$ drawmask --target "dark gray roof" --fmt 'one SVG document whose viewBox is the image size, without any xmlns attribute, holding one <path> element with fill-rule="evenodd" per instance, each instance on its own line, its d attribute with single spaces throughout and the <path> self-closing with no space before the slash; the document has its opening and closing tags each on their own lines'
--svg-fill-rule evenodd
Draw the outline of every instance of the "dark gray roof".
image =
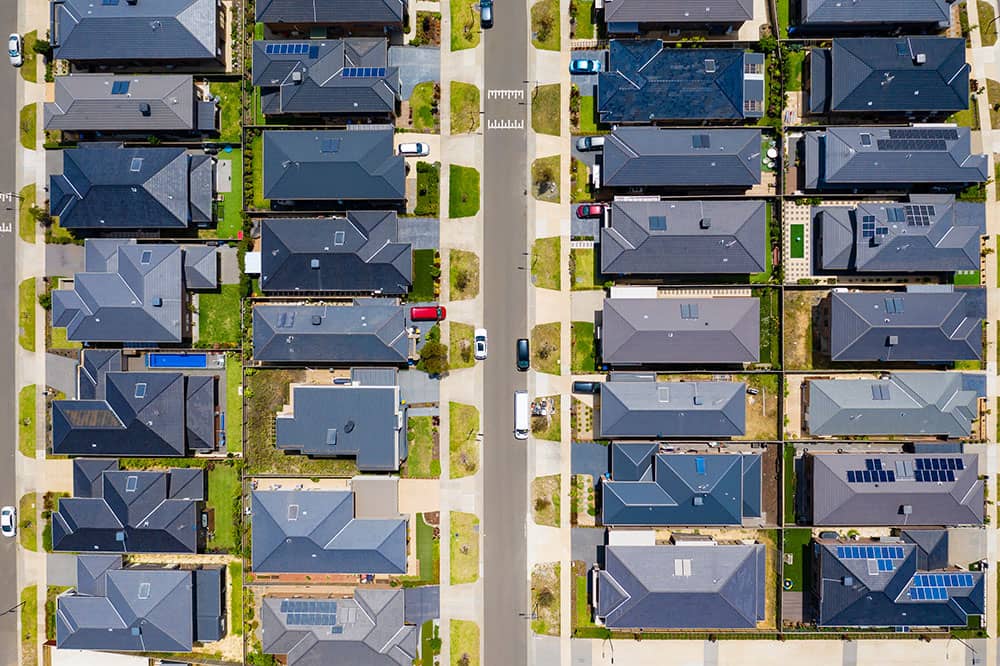
<svg viewBox="0 0 1000 666">
<path fill-rule="evenodd" d="M 101 472 L 100 477 L 88 487 L 85 482 L 74 488 L 75 497 L 61 499 L 57 511 L 52 514 L 52 548 L 56 551 L 86 552 L 195 553 L 198 547 L 198 502 L 205 499 L 204 471 L 199 468 L 173 469 L 165 472 L 149 471 L 119 471 L 116 464 Z"/>
<path fill-rule="evenodd" d="M 185 402 L 185 432 L 187 447 L 192 450 L 211 451 L 215 450 L 217 429 L 215 410 L 218 403 L 216 381 L 215 377 L 211 375 L 192 375 L 185 378 L 186 387 Z"/>
<path fill-rule="evenodd" d="M 745 274 L 763 272 L 766 266 L 766 202 L 751 200 L 710 200 L 638 201 L 624 200 L 611 202 L 608 224 L 602 227 L 600 240 L 601 272 L 605 274 L 646 274 L 659 275 L 688 273 L 711 274 Z"/>
<path fill-rule="evenodd" d="M 911 195 L 907 203 L 894 204 L 862 202 L 853 207 L 839 206 L 812 207 L 811 217 L 818 226 L 821 246 L 820 260 L 823 270 L 836 271 L 909 273 L 914 272 L 949 272 L 980 269 L 980 237 L 986 233 L 985 204 L 979 203 L 956 202 L 953 195 Z M 881 228 L 885 232 L 873 235 L 864 233 L 863 218 L 873 218 L 877 229 Z M 900 211 L 904 220 L 899 222 Z"/>
<path fill-rule="evenodd" d="M 977 183 L 989 179 L 987 155 L 971 153 L 971 130 L 966 127 L 936 127 L 918 126 L 903 128 L 850 126 L 805 132 L 805 159 L 806 165 L 805 188 L 810 189 L 855 188 L 884 185 L 908 186 L 917 183 Z"/>
<path fill-rule="evenodd" d="M 933 24 L 944 29 L 950 25 L 951 0 L 857 0 L 847 3 L 842 0 L 803 0 L 801 16 L 801 23 L 805 25 L 879 25 L 891 30 L 899 24 Z"/>
<path fill-rule="evenodd" d="M 749 188 L 761 181 L 761 132 L 756 129 L 661 129 L 653 127 L 621 127 L 607 136 L 603 150 L 602 185 L 613 187 L 645 186 L 650 187 L 679 187 L 704 186 Z"/>
<path fill-rule="evenodd" d="M 700 2 L 693 0 L 674 0 L 667 2 L 660 0 L 606 0 L 604 14 L 606 22 L 628 22 L 682 24 L 689 23 L 741 23 L 754 18 L 753 0 L 704 0 Z"/>
<path fill-rule="evenodd" d="M 809 433 L 819 436 L 842 435 L 905 435 L 966 437 L 970 435 L 971 425 L 978 412 L 978 391 L 967 383 L 962 372 L 905 372 L 891 374 L 888 379 L 808 379 L 808 397 L 807 418 Z"/>
<path fill-rule="evenodd" d="M 764 83 L 763 79 L 764 55 L 735 49 L 699 49 L 665 48 L 661 40 L 630 40 L 610 41 L 608 70 L 598 74 L 597 112 L 603 123 L 648 123 L 656 120 L 679 119 L 739 119 L 763 116 Z"/>
<path fill-rule="evenodd" d="M 965 40 L 961 38 L 927 37 L 914 36 L 897 38 L 835 38 L 831 49 L 812 49 L 811 54 L 811 85 L 809 93 L 810 109 L 813 113 L 837 112 L 864 113 L 908 113 L 921 111 L 950 112 L 968 109 L 970 68 L 965 59 Z"/>
<path fill-rule="evenodd" d="M 651 628 L 754 628 L 765 619 L 766 548 L 763 544 L 743 545 L 684 546 L 674 545 L 639 546 L 609 546 L 605 548 L 605 566 L 600 571 L 596 585 L 597 615 L 607 627 L 614 629 Z"/>
<path fill-rule="evenodd" d="M 218 288 L 219 258 L 215 247 L 207 245 L 184 245 L 183 269 L 186 286 L 190 289 L 214 289 Z"/>
<path fill-rule="evenodd" d="M 759 361 L 760 341 L 760 304 L 758 298 L 717 296 L 700 298 L 610 298 L 604 300 L 601 330 L 601 361 L 608 365 L 717 364 L 753 363 Z"/>
<path fill-rule="evenodd" d="M 193 583 L 191 571 L 174 569 L 136 568 L 122 569 L 120 557 L 98 559 L 94 556 L 80 556 L 77 568 L 89 579 L 95 565 L 100 583 L 90 582 L 91 594 L 79 589 L 58 596 L 55 621 L 57 648 L 64 649 L 111 650 L 121 652 L 159 651 L 168 652 L 189 652 L 193 644 Z"/>
<path fill-rule="evenodd" d="M 118 471 L 118 460 L 113 458 L 78 458 L 73 460 L 73 492 L 78 497 L 100 497 L 102 489 L 104 471 Z"/>
<path fill-rule="evenodd" d="M 411 244 L 397 242 L 397 213 L 390 211 L 347 212 L 346 216 L 314 219 L 291 219 L 285 218 L 265 219 L 261 226 L 261 288 L 266 292 L 379 292 L 394 295 L 406 295 L 412 282 L 412 257 Z"/>
<path fill-rule="evenodd" d="M 687 454 L 660 453 L 657 443 L 619 443 L 612 443 L 611 460 L 612 480 L 602 480 L 601 521 L 603 525 L 741 525 L 744 517 L 759 517 L 761 513 L 761 467 L 759 454 L 740 455 L 726 454 L 693 455 Z"/>
<path fill-rule="evenodd" d="M 610 381 L 602 384 L 600 399 L 600 428 L 602 437 L 644 438 L 685 437 L 731 437 L 745 434 L 745 384 L 741 382 L 696 382 Z"/>
<path fill-rule="evenodd" d="M 221 566 L 211 566 L 193 570 L 195 591 L 194 602 L 194 640 L 200 642 L 208 642 L 220 640 L 226 634 L 225 575 L 226 569 Z M 242 581 L 234 580 L 233 585 L 241 585 Z"/>
<path fill-rule="evenodd" d="M 261 610 L 262 648 L 264 653 L 286 655 L 288 666 L 321 666 L 329 664 L 349 664 L 363 666 L 410 666 L 418 655 L 418 627 L 405 623 L 405 599 L 412 591 L 401 589 L 366 589 L 358 587 L 351 598 L 313 600 L 263 597 Z M 304 614 L 300 611 L 303 603 L 311 611 Z M 312 612 L 315 607 L 321 612 Z"/>
<path fill-rule="evenodd" d="M 403 307 L 390 302 L 359 298 L 353 306 L 257 305 L 253 310 L 254 360 L 281 363 L 333 363 L 345 365 L 372 363 L 403 364 L 407 362 L 409 345 Z"/>
<path fill-rule="evenodd" d="M 271 199 L 302 200 L 363 200 L 396 201 L 405 199 L 405 179 L 404 158 L 395 154 L 392 129 L 361 129 L 354 130 L 266 130 L 263 135 L 263 181 L 264 197 Z"/>
<path fill-rule="evenodd" d="M 407 2 L 403 0 L 367 0 L 360 2 L 356 0 L 260 0 L 255 3 L 256 11 L 256 21 L 266 23 L 310 24 L 308 23 L 335 24 L 402 25 Z"/>
<path fill-rule="evenodd" d="M 70 229 L 122 229 L 161 228 L 184 229 L 195 223 L 206 223 L 212 221 L 212 200 L 214 188 L 214 161 L 210 156 L 190 154 L 181 148 L 159 147 L 126 148 L 115 144 L 86 144 L 78 148 L 63 150 L 63 173 L 50 175 L 50 213 L 59 217 L 60 226 Z"/>
<path fill-rule="evenodd" d="M 252 493 L 252 564 L 255 573 L 383 573 L 402 574 L 406 572 L 406 519 L 355 519 L 355 493 L 348 491 L 323 491 L 311 490 L 269 491 L 259 490 Z"/>
<path fill-rule="evenodd" d="M 128 60 L 155 61 L 214 60 L 218 58 L 218 13 L 216 0 L 143 0 L 133 3 L 126 1 L 97 3 L 90 0 L 59 0 L 52 3 L 52 40 L 56 59 L 88 61 Z"/>
<path fill-rule="evenodd" d="M 930 457 L 926 454 L 877 453 L 873 454 L 809 455 L 806 462 L 812 478 L 811 490 L 812 524 L 820 526 L 933 526 L 982 525 L 984 512 L 984 484 L 978 478 L 978 455 L 950 455 Z M 940 480 L 924 480 L 923 467 L 939 465 L 942 460 L 950 474 L 935 474 Z M 863 479 L 863 472 L 880 475 L 876 480 Z"/>
<path fill-rule="evenodd" d="M 90 349 L 81 349 L 80 363 L 77 369 L 77 398 L 81 400 L 92 400 L 105 394 L 105 377 L 107 372 L 116 372 L 122 370 L 121 351 L 114 349 Z"/>
<path fill-rule="evenodd" d="M 918 289 L 905 292 L 835 292 L 831 294 L 830 332 L 831 357 L 833 361 L 897 361 L 942 362 L 980 359 L 982 355 L 982 321 L 986 314 L 986 289 L 955 289 L 947 288 L 932 290 Z"/>
<path fill-rule="evenodd" d="M 818 583 L 819 609 L 818 626 L 874 627 L 897 626 L 967 626 L 969 615 L 983 615 L 985 604 L 985 578 L 981 572 L 967 572 L 952 568 L 922 569 L 918 560 L 923 548 L 912 543 L 912 533 L 903 532 L 903 542 L 846 541 L 818 540 L 813 544 L 814 562 Z M 932 600 L 927 590 L 941 591 L 944 595 Z M 876 557 L 881 554 L 890 554 L 894 557 Z M 867 556 L 870 547 L 874 556 Z"/>
<path fill-rule="evenodd" d="M 316 113 L 358 115 L 395 115 L 400 89 L 399 68 L 388 66 L 388 41 L 384 38 L 347 38 L 342 40 L 314 41 L 290 44 L 286 41 L 255 41 L 253 47 L 253 85 L 261 87 L 261 110 L 265 115 L 277 114 Z"/>
</svg>

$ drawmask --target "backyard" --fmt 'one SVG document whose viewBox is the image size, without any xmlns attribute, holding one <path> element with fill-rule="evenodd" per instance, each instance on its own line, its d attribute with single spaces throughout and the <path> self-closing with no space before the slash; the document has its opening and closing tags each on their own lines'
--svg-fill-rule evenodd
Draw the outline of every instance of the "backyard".
<svg viewBox="0 0 1000 666">
<path fill-rule="evenodd" d="M 531 102 L 531 110 L 532 128 L 539 133 L 557 136 L 560 134 L 561 121 L 560 90 L 560 84 L 538 85 L 534 90 Z"/>
<path fill-rule="evenodd" d="M 479 295 L 480 285 L 480 264 L 478 256 L 473 252 L 462 250 L 452 249 L 449 254 L 449 268 L 450 300 L 465 300 L 474 298 Z"/>
<path fill-rule="evenodd" d="M 209 88 L 211 94 L 220 98 L 218 105 L 220 110 L 220 131 L 219 140 L 224 143 L 235 144 L 240 144 L 242 137 L 241 117 L 242 113 L 242 94 L 240 81 L 227 81 L 225 82 L 211 82 Z M 243 181 L 238 181 L 234 179 L 234 184 Z"/>
<path fill-rule="evenodd" d="M 805 228 L 804 224 L 790 224 L 790 248 L 791 258 L 796 259 L 800 259 L 804 258 L 804 244 Z"/>
<path fill-rule="evenodd" d="M 530 342 L 533 368 L 540 372 L 557 375 L 561 374 L 560 350 L 561 346 L 561 322 L 553 322 L 534 326 L 531 331 Z"/>
<path fill-rule="evenodd" d="M 782 471 L 783 475 L 783 525 L 796 525 L 796 520 L 795 500 L 796 486 L 795 461 L 795 445 L 787 442 L 784 446 Z"/>
<path fill-rule="evenodd" d="M 531 270 L 532 282 L 536 287 L 548 289 L 557 290 L 561 289 L 560 270 L 561 238 L 556 236 L 537 239 L 532 246 L 531 257 Z"/>
<path fill-rule="evenodd" d="M 472 475 L 478 470 L 479 458 L 479 445 L 480 417 L 478 409 L 474 406 L 455 402 L 449 402 L 449 420 L 450 478 L 454 479 Z"/>
<path fill-rule="evenodd" d="M 753 296 L 759 299 L 760 307 L 760 363 L 769 365 L 773 368 L 779 368 L 781 364 L 780 298 L 781 294 L 780 290 L 776 288 L 758 288 L 752 290 Z"/>
<path fill-rule="evenodd" d="M 571 371 L 576 374 L 592 373 L 596 371 L 595 344 L 594 340 L 595 326 L 593 322 L 576 321 L 571 323 L 571 336 L 572 358 Z"/>
<path fill-rule="evenodd" d="M 401 476 L 408 478 L 439 478 L 441 471 L 439 456 L 439 432 L 432 416 L 408 416 L 407 421 L 408 456 L 401 471 Z"/>
<path fill-rule="evenodd" d="M 810 576 L 809 569 L 809 547 L 812 533 L 810 528 L 786 528 L 782 530 L 783 536 L 783 545 L 782 550 L 786 559 L 783 566 L 783 589 L 790 591 L 804 591 Z M 790 555 L 791 562 L 786 561 Z"/>
<path fill-rule="evenodd" d="M 420 216 L 437 218 L 440 213 L 440 163 L 418 162 L 416 166 L 417 170 L 417 201 L 414 214 Z"/>
<path fill-rule="evenodd" d="M 794 92 L 802 90 L 803 86 L 803 67 L 806 54 L 805 50 L 786 50 L 783 55 L 785 62 L 785 90 L 789 92 Z"/>
<path fill-rule="evenodd" d="M 480 174 L 475 168 L 451 164 L 449 174 L 449 217 L 454 219 L 474 216 L 478 213 L 480 206 Z"/>
<path fill-rule="evenodd" d="M 239 528 L 235 523 L 239 518 L 238 511 L 241 504 L 241 485 L 240 464 L 233 460 L 215 461 L 207 473 L 208 497 L 207 508 L 214 513 L 214 528 L 207 543 L 207 551 L 227 553 L 237 550 L 240 535 Z"/>
<path fill-rule="evenodd" d="M 222 202 L 222 212 L 221 219 L 217 220 L 216 237 L 227 239 L 236 239 L 243 228 L 242 214 L 243 202 L 243 164 L 242 151 L 238 149 L 229 152 L 221 151 L 217 158 L 231 162 L 231 192 L 221 192 Z"/>
<path fill-rule="evenodd" d="M 473 514 L 453 511 L 450 515 L 450 581 L 452 585 L 476 582 L 479 577 L 479 550 L 480 546 L 479 531 L 480 522 L 478 517 Z"/>
<path fill-rule="evenodd" d="M 560 481 L 560 476 L 556 474 L 536 477 L 531 481 L 532 513 L 534 522 L 539 525 L 559 528 L 560 524 L 560 508 L 561 504 Z"/>
<path fill-rule="evenodd" d="M 223 284 L 214 292 L 205 292 L 198 295 L 198 341 L 202 346 L 234 347 L 238 345 L 240 338 L 241 293 L 239 284 Z"/>
<path fill-rule="evenodd" d="M 450 85 L 451 125 L 451 135 L 477 132 L 480 125 L 480 89 L 475 85 L 457 81 L 452 81 Z"/>
<path fill-rule="evenodd" d="M 813 353 L 813 334 L 812 330 L 813 310 L 827 294 L 827 290 L 789 290 L 784 292 L 784 299 L 782 311 L 783 325 L 782 330 L 786 332 L 783 342 L 785 367 L 789 370 L 805 370 L 814 368 Z"/>
<path fill-rule="evenodd" d="M 737 376 L 739 380 L 746 382 L 747 387 L 756 389 L 759 393 L 745 396 L 746 402 L 746 435 L 738 439 L 761 441 L 773 441 L 778 439 L 779 429 L 779 392 L 781 384 L 781 377 L 776 374 L 754 374 Z"/>
</svg>

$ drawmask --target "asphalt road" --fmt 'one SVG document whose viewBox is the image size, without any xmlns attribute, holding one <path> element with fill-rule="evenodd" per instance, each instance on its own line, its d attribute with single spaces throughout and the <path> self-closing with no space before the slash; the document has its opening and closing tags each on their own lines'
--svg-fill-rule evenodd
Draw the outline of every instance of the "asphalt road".
<svg viewBox="0 0 1000 666">
<path fill-rule="evenodd" d="M 492 351 L 485 365 L 483 430 L 484 492 L 483 529 L 484 591 L 483 662 L 487 665 L 520 665 L 528 663 L 529 603 L 526 550 L 527 484 L 527 443 L 513 438 L 513 391 L 527 388 L 527 374 L 515 371 L 515 339 L 527 336 L 528 245 L 527 234 L 527 112 L 529 27 L 526 2 L 497 3 L 493 28 L 484 32 L 484 167 L 483 180 L 484 242 L 483 273 L 485 324 L 489 332 Z M 490 95 L 491 90 L 520 92 Z"/>
</svg>

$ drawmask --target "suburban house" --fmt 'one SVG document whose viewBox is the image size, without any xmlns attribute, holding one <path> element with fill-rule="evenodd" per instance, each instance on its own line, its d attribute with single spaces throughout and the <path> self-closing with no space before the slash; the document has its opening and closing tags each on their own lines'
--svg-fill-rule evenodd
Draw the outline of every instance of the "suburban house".
<svg viewBox="0 0 1000 666">
<path fill-rule="evenodd" d="M 204 99 L 190 75 L 146 75 L 117 76 L 105 74 L 73 74 L 75 75 L 54 77 L 54 101 L 44 103 L 44 129 L 78 132 L 98 132 L 116 134 L 163 132 L 210 134 L 219 132 L 219 112 L 215 99 Z"/>
<path fill-rule="evenodd" d="M 387 502 L 385 513 L 376 517 L 363 514 L 359 509 L 361 504 L 350 491 L 302 490 L 257 490 L 252 493 L 252 568 L 255 573 L 323 573 L 362 574 L 370 573 L 406 574 L 407 546 L 406 519 L 398 516 L 394 502 Z M 395 480 L 386 480 L 381 485 L 392 485 L 395 490 Z"/>
<path fill-rule="evenodd" d="M 805 382 L 805 421 L 812 436 L 847 436 L 906 435 L 932 437 L 967 438 L 970 434 L 972 423 L 978 416 L 981 377 L 958 372 L 907 372 L 888 375 L 888 379 L 810 379 Z"/>
<path fill-rule="evenodd" d="M 606 547 L 603 567 L 592 572 L 597 621 L 610 629 L 755 629 L 765 619 L 766 577 L 766 547 L 762 544 L 717 544 L 705 538 L 677 539 L 671 545 L 654 545 L 651 532 L 648 545 L 610 545 Z"/>
<path fill-rule="evenodd" d="M 981 288 L 957 289 L 949 285 L 937 286 L 910 285 L 905 292 L 835 291 L 830 294 L 830 355 L 832 361 L 911 361 L 921 363 L 948 363 L 960 360 L 980 360 L 983 353 L 983 320 L 986 315 L 986 290 Z"/>
<path fill-rule="evenodd" d="M 391 123 L 398 112 L 401 91 L 399 69 L 388 65 L 388 41 L 384 38 L 346 38 L 316 42 L 258 41 L 253 42 L 253 85 L 260 87 L 260 111 L 267 116 L 299 114 L 318 114 L 381 119 Z"/>
<path fill-rule="evenodd" d="M 345 365 L 374 364 L 405 365 L 409 357 L 410 344 L 403 307 L 392 301 L 373 299 L 356 299 L 352 305 L 256 305 L 253 309 L 253 357 L 256 362 L 293 364 L 314 363 Z"/>
<path fill-rule="evenodd" d="M 412 244 L 398 242 L 398 219 L 395 211 L 350 211 L 343 216 L 307 219 L 271 218 L 262 220 L 260 239 L 261 266 L 260 285 L 264 293 L 377 293 L 400 296 L 407 294 L 412 284 Z"/>
<path fill-rule="evenodd" d="M 352 383 L 316 385 L 294 384 L 290 386 L 290 403 L 275 419 L 275 444 L 279 450 L 317 457 L 353 457 L 360 471 L 397 471 L 407 456 L 406 408 L 400 396 L 395 368 L 352 369 Z"/>
<path fill-rule="evenodd" d="M 745 417 L 745 383 L 724 381 L 669 382 L 621 380 L 612 373 L 611 380 L 601 384 L 600 403 L 600 429 L 602 438 L 648 438 L 735 437 L 746 434 Z"/>
<path fill-rule="evenodd" d="M 201 468 L 180 468 L 163 471 L 119 471 L 118 460 L 80 458 L 73 461 L 73 484 L 74 496 L 60 499 L 57 511 L 52 513 L 52 550 L 57 551 L 84 552 L 166 553 L 197 553 L 199 544 L 199 520 L 202 504 L 206 498 L 205 473 Z"/>
<path fill-rule="evenodd" d="M 634 35 L 650 31 L 679 30 L 707 30 L 715 34 L 723 33 L 730 34 L 738 31 L 742 24 L 754 19 L 754 4 L 752 0 L 705 0 L 698 2 L 691 0 L 673 0 L 669 2 L 649 2 L 642 0 L 604 0 L 604 18 L 609 34 Z"/>
<path fill-rule="evenodd" d="M 821 627 L 967 627 L 970 616 L 985 615 L 985 573 L 961 570 L 949 561 L 947 530 L 907 530 L 896 537 L 884 537 L 880 540 L 848 541 L 815 538 L 812 549 L 813 594 L 818 613 L 816 624 Z"/>
<path fill-rule="evenodd" d="M 875 126 L 844 126 L 804 132 L 804 186 L 806 190 L 911 189 L 914 184 L 936 185 L 941 184 L 961 185 L 985 182 L 990 176 L 987 155 L 971 153 L 971 130 L 966 127 L 905 127 L 895 128 Z"/>
<path fill-rule="evenodd" d="M 810 492 L 803 493 L 811 520 L 810 524 L 818 526 L 941 526 L 982 525 L 984 517 L 984 483 L 978 477 L 978 456 L 970 454 L 915 454 L 893 453 L 849 454 L 817 454 L 810 452 L 804 458 L 805 477 L 803 487 Z"/>
<path fill-rule="evenodd" d="M 265 198 L 294 201 L 322 200 L 353 201 L 364 200 L 399 204 L 406 198 L 404 157 L 395 154 L 392 129 L 362 129 L 355 130 L 267 130 L 263 132 L 263 193 Z"/>
<path fill-rule="evenodd" d="M 182 230 L 194 227 L 208 227 L 213 221 L 213 200 L 215 189 L 215 159 L 208 155 L 171 147 L 125 147 L 119 144 L 93 143 L 62 151 L 62 172 L 49 176 L 50 214 L 59 218 L 60 227 L 77 230 L 123 230 L 146 229 Z"/>
<path fill-rule="evenodd" d="M 86 555 L 77 556 L 76 587 L 57 596 L 55 618 L 56 646 L 62 650 L 105 650 L 117 652 L 190 652 L 194 644 L 218 640 L 225 635 L 226 612 L 223 601 L 225 569 L 221 567 L 205 567 L 197 569 L 158 568 L 147 565 L 123 568 L 122 555 Z M 221 609 L 215 616 L 214 606 Z"/>
<path fill-rule="evenodd" d="M 599 187 L 687 188 L 696 187 L 723 188 L 744 191 L 761 182 L 761 132 L 757 129 L 667 129 L 652 127 L 619 127 L 605 138 L 602 161 Z"/>
<path fill-rule="evenodd" d="M 382 35 L 388 32 L 401 32 L 408 12 L 406 0 L 373 0 L 362 2 L 354 0 L 258 0 L 255 4 L 257 22 L 266 24 L 272 31 L 313 38 L 325 38 L 330 31 L 341 33 Z"/>
<path fill-rule="evenodd" d="M 839 32 L 880 30 L 887 32 L 902 29 L 905 34 L 922 28 L 944 30 L 951 26 L 952 0 L 857 0 L 847 3 L 842 0 L 802 0 L 799 26 L 789 27 L 789 33 L 800 29 L 813 30 L 835 30 Z"/>
<path fill-rule="evenodd" d="M 103 0 L 99 3 L 88 0 L 52 0 L 50 8 L 50 33 L 55 59 L 71 61 L 77 66 L 142 65 L 210 65 L 217 70 L 224 64 L 227 30 L 223 5 L 216 0 Z"/>
<path fill-rule="evenodd" d="M 218 281 L 218 259 L 215 247 L 204 245 L 139 244 L 134 240 L 104 239 L 88 239 L 85 244 L 85 272 L 75 274 L 71 289 L 57 289 L 52 292 L 52 326 L 66 328 L 68 340 L 144 345 L 179 343 L 190 337 L 189 290 L 216 289 Z"/>
<path fill-rule="evenodd" d="M 757 454 L 698 454 L 663 452 L 656 442 L 611 443 L 611 478 L 601 480 L 601 524 L 608 526 L 653 526 L 682 525 L 686 526 L 743 525 L 744 519 L 761 518 L 761 456 Z"/>
<path fill-rule="evenodd" d="M 764 54 L 735 49 L 686 49 L 667 46 L 660 40 L 629 40 L 610 41 L 608 70 L 598 73 L 597 110 L 600 122 L 610 124 L 647 124 L 665 120 L 737 120 L 762 117 L 764 110 Z"/>
<path fill-rule="evenodd" d="M 602 363 L 613 367 L 632 366 L 749 364 L 758 362 L 760 355 L 760 303 L 757 297 L 713 297 L 625 298 L 605 298 L 599 329 Z"/>
<path fill-rule="evenodd" d="M 767 267 L 767 205 L 764 201 L 746 199 L 742 200 L 666 200 L 662 201 L 618 200 L 611 202 L 600 235 L 601 273 L 607 275 L 728 274 L 747 274 L 764 272 Z"/>
<path fill-rule="evenodd" d="M 910 195 L 907 202 L 895 204 L 860 202 L 852 206 L 834 205 L 813 206 L 810 214 L 819 251 L 816 255 L 817 269 L 829 272 L 867 273 L 949 273 L 979 270 L 981 237 L 986 233 L 985 204 L 956 201 L 953 195 L 915 195 Z"/>
<path fill-rule="evenodd" d="M 969 108 L 970 68 L 966 61 L 964 38 L 929 37 L 913 36 L 894 38 L 842 38 L 832 40 L 832 48 L 814 48 L 809 51 L 810 66 L 809 111 L 815 114 L 829 113 L 918 114 L 951 113 Z"/>
</svg>

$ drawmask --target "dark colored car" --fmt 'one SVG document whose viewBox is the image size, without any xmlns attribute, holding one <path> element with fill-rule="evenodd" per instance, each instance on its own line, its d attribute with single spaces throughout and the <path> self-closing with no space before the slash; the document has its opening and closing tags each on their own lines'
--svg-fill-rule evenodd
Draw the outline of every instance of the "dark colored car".
<svg viewBox="0 0 1000 666">
<path fill-rule="evenodd" d="M 601 204 L 584 204 L 577 207 L 576 213 L 578 218 L 585 219 L 602 217 L 605 207 Z"/>
<path fill-rule="evenodd" d="M 480 0 L 480 11 L 481 27 L 485 29 L 491 28 L 493 25 L 493 0 Z"/>
<path fill-rule="evenodd" d="M 414 321 L 442 321 L 446 319 L 446 308 L 442 306 L 416 306 L 410 308 L 410 319 Z"/>
<path fill-rule="evenodd" d="M 530 367 L 530 354 L 529 341 L 523 338 L 516 341 L 516 366 L 519 371 L 527 371 Z"/>
<path fill-rule="evenodd" d="M 572 385 L 572 392 L 580 394 L 598 394 L 600 391 L 600 382 L 580 381 L 574 381 Z"/>
</svg>

